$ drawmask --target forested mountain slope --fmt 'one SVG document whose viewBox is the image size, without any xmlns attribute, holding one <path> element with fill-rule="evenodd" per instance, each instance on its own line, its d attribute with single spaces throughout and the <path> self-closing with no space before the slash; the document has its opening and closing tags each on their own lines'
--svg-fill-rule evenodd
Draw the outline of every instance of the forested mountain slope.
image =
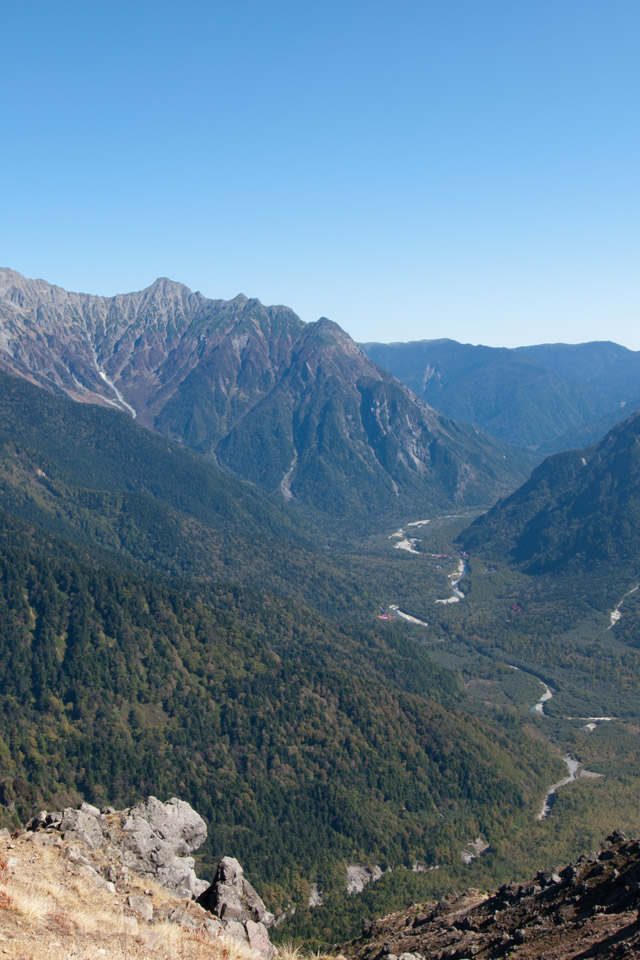
<svg viewBox="0 0 640 960">
<path fill-rule="evenodd" d="M 296 524 L 296 515 L 252 486 L 228 476 L 196 454 L 139 427 L 125 414 L 56 397 L 21 380 L 0 378 L 0 663 L 1 802 L 5 820 L 81 797 L 120 805 L 148 794 L 181 795 L 197 806 L 211 823 L 209 855 L 236 854 L 268 886 L 274 903 L 305 897 L 309 882 L 342 883 L 347 861 L 377 859 L 393 865 L 434 857 L 456 860 L 469 832 L 483 825 L 489 834 L 522 810 L 532 812 L 555 763 L 516 723 L 505 733 L 465 712 L 465 692 L 454 674 L 435 665 L 401 625 L 378 622 L 370 588 L 315 541 L 313 531 Z"/>
<path fill-rule="evenodd" d="M 517 348 L 516 352 L 529 358 L 573 382 L 587 385 L 599 390 L 616 403 L 628 401 L 632 395 L 637 397 L 640 384 L 640 351 L 633 351 L 619 344 L 609 341 L 592 341 L 580 344 L 568 344 L 558 343 L 534 345 Z"/>
<path fill-rule="evenodd" d="M 209 856 L 237 855 L 267 887 L 273 904 L 303 897 L 311 879 L 329 886 L 344 882 L 346 863 L 359 860 L 408 865 L 417 859 L 456 860 L 471 831 L 498 829 L 522 809 L 532 815 L 544 782 L 554 774 L 547 752 L 516 727 L 507 735 L 465 713 L 463 692 L 454 676 L 436 666 L 400 626 L 384 630 L 328 620 L 301 603 L 229 585 L 150 580 L 84 547 L 74 547 L 3 513 L 0 518 L 0 752 L 2 756 L 0 795 L 6 823 L 12 809 L 21 816 L 83 797 L 98 803 L 129 803 L 143 795 L 182 796 L 200 808 L 209 825 Z"/>
<path fill-rule="evenodd" d="M 628 564 L 638 571 L 640 564 L 640 413 L 636 413 L 612 429 L 600 443 L 592 447 L 555 455 L 544 461 L 521 488 L 477 520 L 462 536 L 466 548 L 495 556 L 508 557 L 530 572 L 586 572 L 593 569 L 620 571 Z"/>
<path fill-rule="evenodd" d="M 320 606 L 329 605 L 334 614 L 351 601 L 353 577 L 333 564 L 325 550 L 318 549 L 318 533 L 301 518 L 299 509 L 289 509 L 251 484 L 228 475 L 197 454 L 139 427 L 126 415 L 91 405 L 73 403 L 64 396 L 55 396 L 19 379 L 0 374 L 0 493 L 2 505 L 16 515 L 78 543 L 105 549 L 168 575 L 208 580 L 231 579 L 238 584 L 248 582 L 293 596 L 302 596 Z"/>
</svg>

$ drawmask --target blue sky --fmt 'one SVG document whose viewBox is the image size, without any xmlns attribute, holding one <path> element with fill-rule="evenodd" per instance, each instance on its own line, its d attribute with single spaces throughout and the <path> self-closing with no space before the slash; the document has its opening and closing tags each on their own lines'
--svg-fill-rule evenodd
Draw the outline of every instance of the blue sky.
<svg viewBox="0 0 640 960">
<path fill-rule="evenodd" d="M 254 2 L 32 2 L 25 0 L 3 12 L 3 54 L 0 64 L 3 201 L 0 207 L 0 264 L 75 290 L 104 294 L 137 290 L 166 275 L 212 297 L 256 296 L 267 303 L 286 303 L 308 321 L 329 315 L 358 340 L 403 340 L 444 337 L 496 345 L 609 338 L 640 350 L 640 66 L 640 4 L 635 0 L 481 0 Z"/>
</svg>

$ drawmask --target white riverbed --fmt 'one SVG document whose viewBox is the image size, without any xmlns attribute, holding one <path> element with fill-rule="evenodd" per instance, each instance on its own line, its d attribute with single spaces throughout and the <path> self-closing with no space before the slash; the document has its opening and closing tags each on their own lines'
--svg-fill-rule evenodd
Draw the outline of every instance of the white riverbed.
<svg viewBox="0 0 640 960">
<path fill-rule="evenodd" d="M 451 582 L 452 595 L 447 598 L 434 600 L 438 604 L 446 604 L 457 603 L 464 599 L 464 593 L 459 589 L 458 585 L 467 572 L 468 568 L 464 558 L 460 557 L 458 563 L 457 569 L 448 576 Z"/>
<path fill-rule="evenodd" d="M 420 551 L 415 548 L 419 540 L 415 538 L 406 538 L 398 541 L 394 546 L 397 549 L 403 550 L 409 553 L 420 555 Z"/>
<path fill-rule="evenodd" d="M 394 604 L 389 606 L 388 609 L 397 617 L 411 623 L 427 627 L 428 623 L 410 615 L 400 610 L 398 605 Z"/>
<path fill-rule="evenodd" d="M 549 687 L 542 681 L 538 681 L 542 684 L 544 691 L 540 698 L 532 708 L 532 711 L 537 713 L 542 716 L 545 716 L 544 704 L 553 698 L 553 694 Z"/>
<path fill-rule="evenodd" d="M 603 775 L 586 770 L 582 767 L 581 762 L 567 754 L 562 757 L 569 775 L 551 786 L 544 798 L 540 812 L 537 816 L 538 821 L 546 819 L 551 811 L 554 797 L 558 789 L 580 778 L 597 778 Z M 553 692 L 544 681 L 539 680 L 545 690 L 540 698 L 530 709 L 541 716 L 546 716 L 543 705 L 553 698 Z M 591 732 L 596 728 L 597 722 L 615 719 L 610 717 L 579 718 L 591 721 L 585 728 Z"/>
<path fill-rule="evenodd" d="M 634 593 L 640 589 L 640 583 L 625 594 L 617 606 L 610 614 L 610 625 L 608 629 L 612 629 L 622 616 L 621 608 L 625 600 Z"/>
</svg>

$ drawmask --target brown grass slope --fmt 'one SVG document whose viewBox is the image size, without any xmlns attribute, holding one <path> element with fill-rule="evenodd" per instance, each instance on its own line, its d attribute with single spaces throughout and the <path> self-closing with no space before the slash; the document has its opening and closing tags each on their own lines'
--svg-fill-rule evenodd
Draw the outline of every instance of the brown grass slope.
<svg viewBox="0 0 640 960">
<path fill-rule="evenodd" d="M 0 842 L 0 956 L 22 960 L 167 960 L 255 960 L 259 956 L 238 941 L 211 933 L 203 926 L 207 913 L 193 901 L 188 902 L 173 896 L 152 880 L 132 877 L 125 883 L 119 883 L 114 893 L 92 867 L 73 845 L 59 836 L 46 833 L 22 833 L 12 839 L 4 830 Z M 148 904 L 153 910 L 152 922 L 143 920 L 141 904 Z"/>
</svg>

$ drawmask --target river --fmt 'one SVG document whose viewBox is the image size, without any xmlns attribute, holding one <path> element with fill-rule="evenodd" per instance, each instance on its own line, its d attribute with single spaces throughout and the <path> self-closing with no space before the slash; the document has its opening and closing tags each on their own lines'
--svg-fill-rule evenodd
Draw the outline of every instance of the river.
<svg viewBox="0 0 640 960">
<path fill-rule="evenodd" d="M 448 576 L 451 582 L 452 595 L 447 598 L 434 600 L 438 604 L 447 604 L 456 603 L 464 599 L 465 596 L 458 586 L 461 581 L 468 571 L 468 567 L 465 558 L 460 556 L 457 569 Z"/>
<path fill-rule="evenodd" d="M 583 773 L 580 771 L 581 763 L 567 754 L 562 758 L 567 767 L 569 775 L 551 786 L 544 798 L 541 810 L 537 817 L 539 821 L 547 818 L 551 810 L 557 790 L 575 780 Z"/>
<path fill-rule="evenodd" d="M 580 778 L 596 778 L 602 775 L 583 769 L 581 762 L 566 753 L 563 757 L 569 775 L 551 786 L 545 795 L 540 812 L 536 819 L 540 821 L 547 818 L 552 808 L 557 790 L 562 787 Z M 538 701 L 531 707 L 531 711 L 545 717 L 545 704 L 552 699 L 553 693 L 545 682 L 537 678 L 543 687 L 544 691 Z M 581 718 L 599 722 L 615 719 L 608 717 L 600 717 L 598 718 Z M 597 724 L 593 723 L 584 729 L 594 730 Z"/>
</svg>

